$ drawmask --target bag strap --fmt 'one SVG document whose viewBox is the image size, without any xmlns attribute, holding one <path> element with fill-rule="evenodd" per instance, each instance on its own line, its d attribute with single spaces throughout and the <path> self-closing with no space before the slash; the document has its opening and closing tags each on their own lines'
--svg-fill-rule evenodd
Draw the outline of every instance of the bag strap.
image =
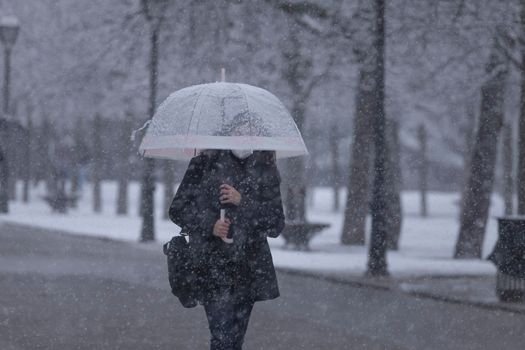
<svg viewBox="0 0 525 350">
<path fill-rule="evenodd" d="M 166 255 L 168 255 L 168 251 L 170 246 L 171 240 L 167 242 L 163 245 L 163 253 Z M 179 235 L 183 237 L 189 237 L 189 235 L 188 234 L 181 231 L 180 233 L 179 231 Z"/>
</svg>

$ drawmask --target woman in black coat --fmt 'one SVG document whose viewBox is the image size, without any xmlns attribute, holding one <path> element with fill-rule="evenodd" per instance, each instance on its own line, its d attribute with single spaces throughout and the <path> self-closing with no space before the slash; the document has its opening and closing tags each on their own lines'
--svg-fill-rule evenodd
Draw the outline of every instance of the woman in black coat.
<svg viewBox="0 0 525 350">
<path fill-rule="evenodd" d="M 275 160 L 275 151 L 206 150 L 191 159 L 187 170 L 171 205 L 169 213 L 170 219 L 189 235 L 189 242 L 197 273 L 197 293 L 195 297 L 205 308 L 211 334 L 211 349 L 241 349 L 248 322 L 254 302 L 276 298 L 280 295 L 267 237 L 277 237 L 284 228 L 284 216 L 280 190 L 280 177 Z M 220 220 L 220 208 L 226 208 L 226 220 Z M 233 238 L 233 243 L 224 242 L 229 237 Z"/>
</svg>

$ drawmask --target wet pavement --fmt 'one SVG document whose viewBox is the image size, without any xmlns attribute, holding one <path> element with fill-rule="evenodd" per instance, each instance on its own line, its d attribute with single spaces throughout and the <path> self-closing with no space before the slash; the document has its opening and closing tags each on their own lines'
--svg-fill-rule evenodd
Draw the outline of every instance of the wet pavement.
<svg viewBox="0 0 525 350">
<path fill-rule="evenodd" d="M 184 309 L 170 293 L 166 275 L 165 258 L 158 243 L 141 245 L 0 224 L 0 349 L 208 349 L 207 325 L 202 307 Z M 331 282 L 309 277 L 278 273 L 281 295 L 278 300 L 256 303 L 246 338 L 245 349 L 522 349 L 525 331 L 525 315 L 421 298 L 406 293 Z"/>
</svg>

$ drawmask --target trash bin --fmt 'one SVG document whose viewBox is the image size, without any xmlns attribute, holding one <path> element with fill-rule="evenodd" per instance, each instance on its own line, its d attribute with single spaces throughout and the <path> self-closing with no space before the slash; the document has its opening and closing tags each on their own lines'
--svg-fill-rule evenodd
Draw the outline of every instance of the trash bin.
<svg viewBox="0 0 525 350">
<path fill-rule="evenodd" d="M 492 253 L 487 257 L 497 266 L 496 287 L 496 292 L 500 301 L 511 302 L 525 302 L 525 216 L 516 216 L 512 217 L 503 217 L 498 219 L 498 230 L 499 238 Z"/>
</svg>

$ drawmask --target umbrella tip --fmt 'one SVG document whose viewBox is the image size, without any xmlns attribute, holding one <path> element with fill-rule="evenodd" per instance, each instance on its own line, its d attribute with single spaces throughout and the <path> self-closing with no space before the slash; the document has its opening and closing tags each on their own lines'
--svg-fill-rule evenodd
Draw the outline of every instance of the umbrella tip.
<svg viewBox="0 0 525 350">
<path fill-rule="evenodd" d="M 223 67 L 221 67 L 221 82 L 225 82 L 226 80 L 226 69 Z"/>
</svg>

